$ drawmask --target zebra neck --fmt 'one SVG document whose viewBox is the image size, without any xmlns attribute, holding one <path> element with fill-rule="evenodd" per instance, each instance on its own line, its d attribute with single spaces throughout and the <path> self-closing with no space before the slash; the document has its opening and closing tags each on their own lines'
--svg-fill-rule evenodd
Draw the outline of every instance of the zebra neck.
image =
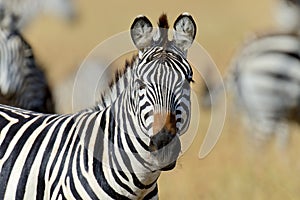
<svg viewBox="0 0 300 200">
<path fill-rule="evenodd" d="M 124 93 L 110 106 L 99 112 L 90 113 L 85 121 L 90 124 L 87 127 L 86 134 L 82 143 L 85 147 L 88 153 L 82 152 L 83 160 L 87 160 L 92 163 L 92 169 L 94 176 L 89 178 L 96 179 L 100 186 L 107 185 L 107 190 L 113 190 L 117 193 L 132 197 L 132 199 L 143 194 L 147 195 L 150 192 L 156 188 L 156 182 L 161 172 L 152 170 L 152 164 L 149 160 L 150 154 L 145 137 L 140 131 L 134 115 L 126 108 L 127 104 Z M 115 185 L 114 188 L 110 188 L 109 185 Z M 111 180 L 117 180 L 116 182 L 110 183 Z M 107 181 L 107 184 L 102 182 Z"/>
<path fill-rule="evenodd" d="M 117 71 L 115 77 L 111 82 L 109 88 L 105 90 L 101 96 L 100 101 L 96 104 L 96 109 L 101 110 L 109 106 L 123 93 L 125 89 L 129 86 L 133 76 L 133 69 L 136 64 L 137 64 L 138 60 L 134 57 L 132 61 L 130 63 L 126 62 L 125 70 L 124 68 L 122 71 Z"/>
</svg>

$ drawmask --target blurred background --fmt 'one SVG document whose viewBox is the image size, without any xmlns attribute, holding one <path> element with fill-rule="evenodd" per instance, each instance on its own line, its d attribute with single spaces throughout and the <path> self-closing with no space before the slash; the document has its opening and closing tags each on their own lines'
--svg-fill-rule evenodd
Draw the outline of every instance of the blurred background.
<svg viewBox="0 0 300 200">
<path fill-rule="evenodd" d="M 171 25 L 181 12 L 189 12 L 194 18 L 197 23 L 198 30 L 196 39 L 209 53 L 223 75 L 226 71 L 229 63 L 237 48 L 242 44 L 244 39 L 255 32 L 265 32 L 273 29 L 275 25 L 274 15 L 276 0 L 254 0 L 250 1 L 228 0 L 223 2 L 214 0 L 195 0 L 174 2 L 170 0 L 160 1 L 142 1 L 134 0 L 128 1 L 74 0 L 78 19 L 71 23 L 52 16 L 40 16 L 24 29 L 25 37 L 33 47 L 35 56 L 41 64 L 54 91 L 58 112 L 62 113 L 71 112 L 71 89 L 65 86 L 71 84 L 72 77 L 84 59 L 94 47 L 108 38 L 123 31 L 128 31 L 135 17 L 140 14 L 146 15 L 154 24 L 162 12 L 167 13 Z M 210 111 L 200 107 L 201 118 L 196 138 L 191 146 L 180 159 L 175 170 L 168 172 L 163 172 L 159 180 L 159 187 L 160 199 L 211 199 L 221 200 L 232 199 L 256 200 L 265 199 L 299 199 L 300 193 L 300 180 L 298 176 L 300 169 L 299 148 L 300 140 L 296 126 L 292 127 L 292 142 L 285 153 L 276 151 L 272 144 L 261 151 L 256 152 L 253 146 L 249 145 L 245 137 L 244 130 L 238 116 L 231 112 L 231 108 L 229 106 L 225 125 L 220 138 L 212 152 L 202 160 L 197 156 L 210 120 Z M 195 85 L 195 91 L 200 92 L 202 85 L 201 79 L 197 79 Z"/>
</svg>

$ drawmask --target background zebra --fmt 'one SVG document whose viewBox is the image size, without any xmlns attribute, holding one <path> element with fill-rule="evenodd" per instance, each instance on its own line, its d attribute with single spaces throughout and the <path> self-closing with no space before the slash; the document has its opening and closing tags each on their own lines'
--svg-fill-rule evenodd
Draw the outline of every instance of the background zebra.
<svg viewBox="0 0 300 200">
<path fill-rule="evenodd" d="M 270 139 L 271 134 L 275 134 L 277 139 L 277 143 L 280 148 L 285 148 L 289 137 L 288 122 L 293 121 L 300 122 L 300 53 L 300 38 L 298 34 L 294 33 L 274 33 L 258 36 L 250 40 L 239 50 L 232 63 L 231 68 L 226 77 L 225 80 L 227 90 L 233 98 L 234 103 L 242 112 L 245 118 L 246 126 L 251 137 L 256 144 L 260 146 Z M 218 90 L 219 86 L 211 90 L 211 95 L 218 95 Z M 209 93 L 207 93 L 205 98 L 209 98 Z"/>
<path fill-rule="evenodd" d="M 243 46 L 238 50 L 225 77 L 225 86 L 233 101 L 234 107 L 240 109 L 244 115 L 244 120 L 250 137 L 256 145 L 261 146 L 269 140 L 274 133 L 276 135 L 277 145 L 281 148 L 285 148 L 289 138 L 289 133 L 288 122 L 293 121 L 300 122 L 300 87 L 299 85 L 300 77 L 300 1 L 296 0 L 278 0 L 276 17 L 278 24 L 277 30 L 271 33 L 254 36 L 247 40 Z M 203 105 L 206 107 L 218 102 L 211 102 L 211 99 L 217 99 L 222 89 L 222 84 L 216 83 L 214 88 L 205 88 L 203 99 Z"/>
<path fill-rule="evenodd" d="M 75 19 L 75 11 L 74 4 L 73 0 L 0 0 L 0 5 L 4 7 L 6 9 L 15 14 L 19 19 L 17 23 L 18 28 L 23 28 L 37 16 L 42 13 L 58 16 L 66 19 L 71 20 Z"/>
<path fill-rule="evenodd" d="M 38 67 L 35 61 L 31 47 L 24 39 L 15 26 L 17 18 L 15 16 L 3 9 L 0 9 L 0 58 L 1 56 L 0 65 L 0 103 L 40 112 L 51 113 L 55 112 L 51 94 L 45 77 L 42 71 Z"/>
<path fill-rule="evenodd" d="M 186 59 L 187 50 L 193 42 L 196 32 L 196 24 L 190 15 L 184 13 L 178 17 L 174 24 L 173 41 L 168 39 L 168 24 L 166 15 L 162 15 L 159 20 L 159 30 L 154 30 L 149 20 L 145 16 L 140 16 L 135 19 L 131 27 L 131 35 L 134 43 L 139 50 L 138 56 L 128 63 L 124 71 L 117 76 L 111 87 L 111 92 L 104 95 L 102 99 L 111 99 L 111 101 L 105 100 L 95 107 L 72 115 L 49 115 L 41 114 L 6 106 L 0 106 L 0 199 L 157 199 L 157 180 L 161 171 L 174 168 L 181 149 L 179 135 L 184 134 L 189 125 L 190 113 L 190 83 L 192 79 L 192 69 Z"/>
</svg>

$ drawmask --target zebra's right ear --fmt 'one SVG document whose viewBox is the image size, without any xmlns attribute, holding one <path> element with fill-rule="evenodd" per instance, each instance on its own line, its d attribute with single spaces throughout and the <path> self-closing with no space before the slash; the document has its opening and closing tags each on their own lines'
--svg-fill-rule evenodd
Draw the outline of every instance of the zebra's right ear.
<svg viewBox="0 0 300 200">
<path fill-rule="evenodd" d="M 174 34 L 173 39 L 177 47 L 181 49 L 184 52 L 188 51 L 187 50 L 192 44 L 195 38 L 196 34 L 196 24 L 192 16 L 187 13 L 182 13 L 177 19 L 174 24 Z"/>
<path fill-rule="evenodd" d="M 153 28 L 151 23 L 149 19 L 147 17 L 143 16 L 138 16 L 134 21 L 131 27 L 131 37 L 133 41 L 133 42 L 138 49 L 141 50 L 147 47 L 151 44 L 153 36 L 152 32 Z"/>
</svg>

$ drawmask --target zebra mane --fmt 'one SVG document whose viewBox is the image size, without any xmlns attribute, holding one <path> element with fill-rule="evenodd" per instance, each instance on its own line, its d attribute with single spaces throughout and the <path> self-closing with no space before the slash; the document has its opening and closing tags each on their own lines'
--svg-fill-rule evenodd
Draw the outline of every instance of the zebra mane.
<svg viewBox="0 0 300 200">
<path fill-rule="evenodd" d="M 109 87 L 103 92 L 102 92 L 100 96 L 100 100 L 96 103 L 96 105 L 93 110 L 101 110 L 108 106 L 117 99 L 117 98 L 124 90 L 128 85 L 130 81 L 131 77 L 132 68 L 135 66 L 137 59 L 137 55 L 133 55 L 132 59 L 131 60 L 127 60 L 126 59 L 124 68 L 120 69 L 119 69 L 114 73 L 114 77 L 112 79 L 109 83 Z"/>
</svg>

